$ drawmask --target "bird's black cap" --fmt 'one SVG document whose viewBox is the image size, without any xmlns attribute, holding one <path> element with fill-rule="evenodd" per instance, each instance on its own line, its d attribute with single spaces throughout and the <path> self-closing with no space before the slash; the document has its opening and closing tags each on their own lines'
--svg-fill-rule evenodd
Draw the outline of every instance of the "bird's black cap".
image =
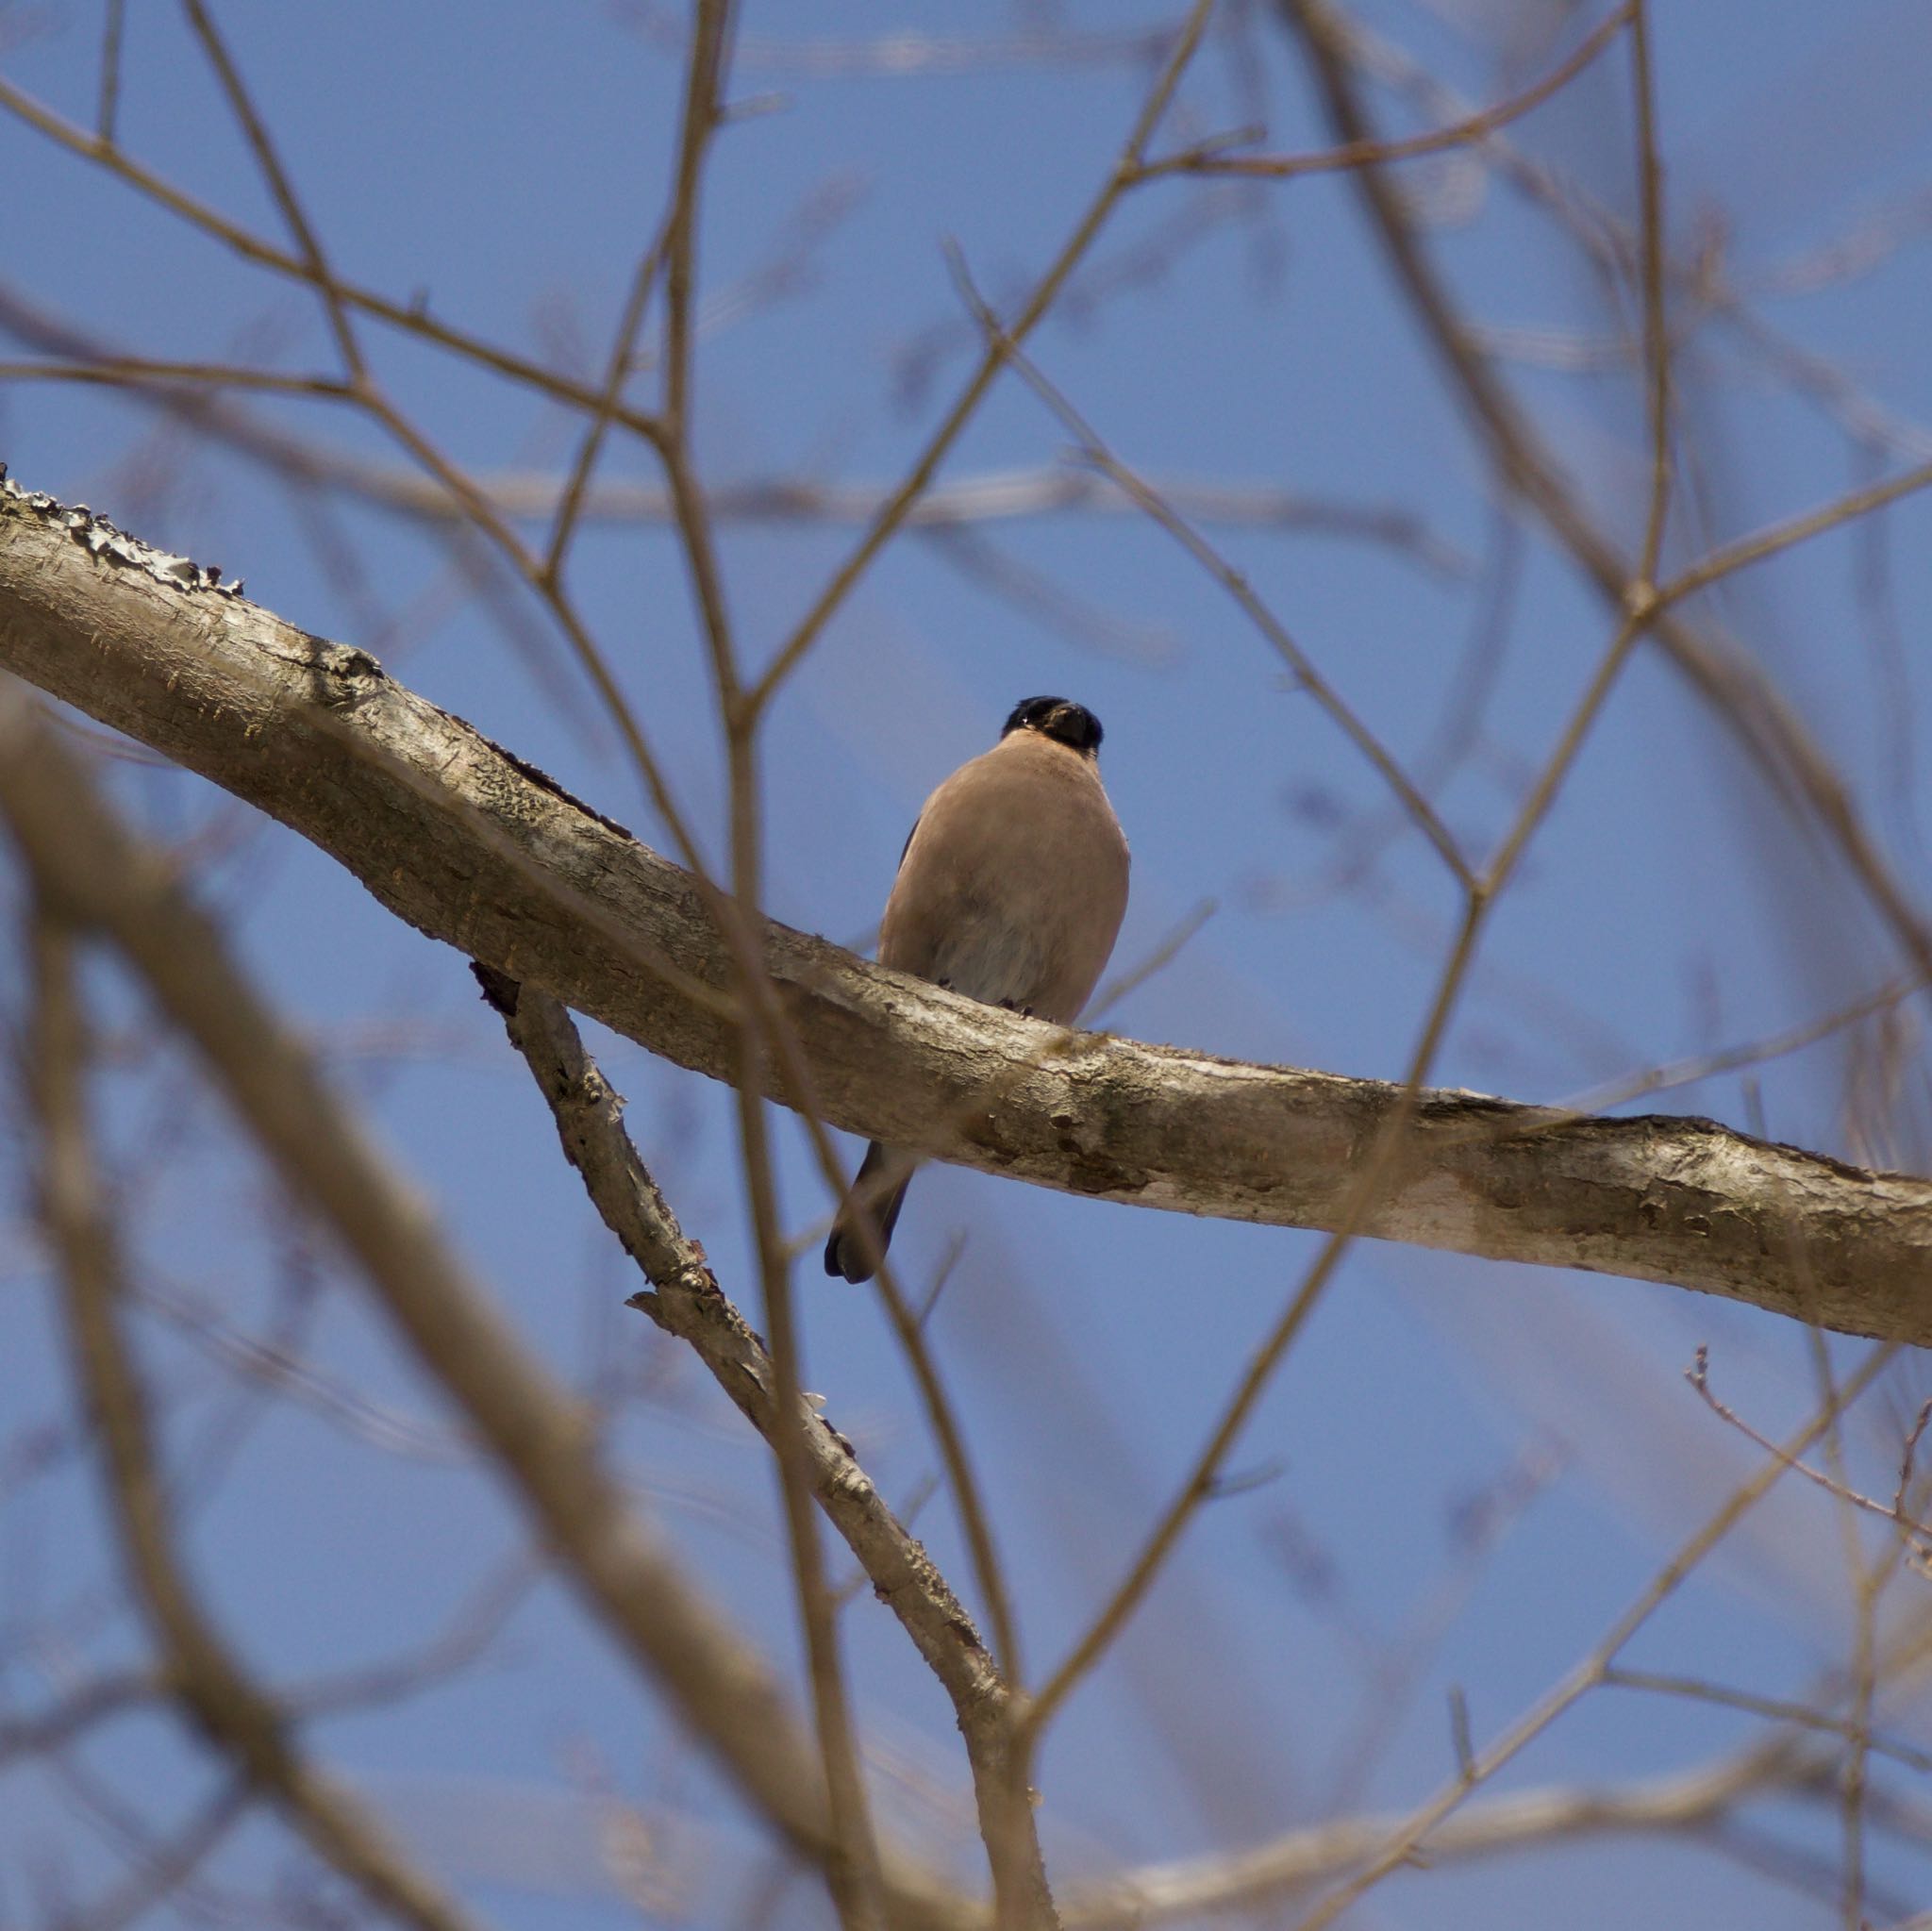
<svg viewBox="0 0 1932 1931">
<path fill-rule="evenodd" d="M 1020 701 L 1008 718 L 1001 733 L 1003 738 L 1018 729 L 1032 729 L 1088 757 L 1095 755 L 1103 740 L 1103 727 L 1093 713 L 1077 704 L 1056 696 L 1038 696 Z"/>
</svg>

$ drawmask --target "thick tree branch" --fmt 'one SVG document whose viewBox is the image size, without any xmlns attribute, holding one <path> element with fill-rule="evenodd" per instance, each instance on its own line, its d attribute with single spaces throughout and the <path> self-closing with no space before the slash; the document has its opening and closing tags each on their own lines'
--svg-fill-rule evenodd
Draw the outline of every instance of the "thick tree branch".
<svg viewBox="0 0 1932 1931">
<path fill-rule="evenodd" d="M 673 1061 L 730 1082 L 741 1076 L 727 954 L 690 876 L 463 724 L 408 691 L 364 654 L 313 638 L 92 517 L 0 485 L 0 663 L 260 807 L 337 857 L 397 915 L 482 961 L 538 985 Z M 1343 1215 L 1352 1172 L 1400 1096 L 1394 1085 L 1224 1059 L 1094 1035 L 1070 1035 L 919 984 L 775 924 L 767 927 L 767 957 L 829 1122 L 936 1157 L 1115 1201 L 1276 1224 L 1332 1229 Z M 1363 1230 L 1371 1236 L 1491 1257 L 1590 1269 L 1715 1292 L 1847 1332 L 1932 1344 L 1932 1181 L 1870 1173 L 1692 1118 L 1584 1119 L 1460 1092 L 1428 1091 L 1416 1110 L 1387 1191 Z"/>
</svg>

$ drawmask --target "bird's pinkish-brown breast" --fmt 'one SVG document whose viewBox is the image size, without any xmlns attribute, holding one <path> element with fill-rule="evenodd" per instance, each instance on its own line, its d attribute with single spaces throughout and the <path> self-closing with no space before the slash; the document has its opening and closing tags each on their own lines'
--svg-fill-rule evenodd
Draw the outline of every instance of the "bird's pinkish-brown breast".
<svg viewBox="0 0 1932 1931">
<path fill-rule="evenodd" d="M 888 965 L 944 983 L 973 997 L 1070 1024 L 1089 998 L 1111 952 L 1126 904 L 1129 862 L 1126 843 L 1092 759 L 1033 732 L 1019 730 L 958 771 L 929 797 L 904 857 L 882 924 L 879 957 Z"/>
</svg>

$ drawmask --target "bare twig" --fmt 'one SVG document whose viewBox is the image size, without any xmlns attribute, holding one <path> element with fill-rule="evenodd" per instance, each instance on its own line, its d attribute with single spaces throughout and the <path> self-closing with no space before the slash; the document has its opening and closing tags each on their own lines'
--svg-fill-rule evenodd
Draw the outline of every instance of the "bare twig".
<svg viewBox="0 0 1932 1931">
<path fill-rule="evenodd" d="M 191 1900 L 182 1894 L 195 1873 L 246 1816 L 255 1796 L 246 1776 L 236 1776 L 215 1790 L 165 1842 L 155 1845 L 129 1878 L 71 1921 L 76 1931 L 122 1931 L 165 1901 L 183 1907 Z"/>
<path fill-rule="evenodd" d="M 591 481 L 635 358 L 637 341 L 664 258 L 668 231 L 660 226 L 639 262 L 608 360 L 599 408 L 582 439 L 558 501 L 554 524 L 541 568 L 546 578 L 555 582 L 560 575 L 583 511 Z"/>
<path fill-rule="evenodd" d="M 204 0 L 182 0 L 183 9 L 214 71 L 252 152 L 268 189 L 294 240 L 307 275 L 321 295 L 331 331 L 352 384 L 359 390 L 368 378 L 364 357 L 349 319 L 343 296 L 286 168 L 282 165 L 264 117 L 259 114 Z"/>
<path fill-rule="evenodd" d="M 827 583 L 748 693 L 754 708 L 762 707 L 807 653 L 881 549 L 897 532 L 996 378 L 1005 358 L 995 343 L 987 351 L 899 486 L 880 508 L 858 545 Z M 1132 185 L 1145 151 L 1196 51 L 1212 9 L 1212 0 L 1195 0 L 1144 101 L 1114 169 L 1042 276 L 1002 334 L 1004 340 L 1021 346 L 1050 309 L 1121 198 Z"/>
<path fill-rule="evenodd" d="M 1666 606 L 1677 604 L 1744 568 L 1777 556 L 1805 541 L 1836 529 L 1932 486 L 1932 462 L 1926 462 L 1871 486 L 1844 492 L 1821 508 L 1796 516 L 1718 549 L 1684 570 L 1660 591 L 1660 602 Z"/>
<path fill-rule="evenodd" d="M 13 1761 L 58 1750 L 100 1723 L 132 1710 L 147 1707 L 169 1688 L 161 1673 L 144 1670 L 99 1675 L 69 1693 L 54 1706 L 38 1713 L 0 1718 L 0 1770 Z"/>
<path fill-rule="evenodd" d="M 1890 1011 L 1921 988 L 1917 975 L 1897 978 L 1816 1020 L 1721 1049 L 1665 1063 L 1628 1077 L 1603 1083 L 1565 1101 L 1559 1110 L 1564 1115 L 1580 1118 L 1599 1113 L 1650 1094 L 1705 1081 L 1725 1073 L 1757 1067 L 1827 1039 L 1879 1013 Z"/>
<path fill-rule="evenodd" d="M 1902 1478 L 1892 1500 L 1888 1504 L 1851 1489 L 1843 1479 L 1792 1458 L 1785 1466 L 1848 1505 L 1889 1521 L 1907 1539 L 1920 1562 L 1932 1562 L 1932 1527 L 1911 1519 L 1903 1508 L 1907 1472 L 1918 1442 L 1932 1413 L 1932 1403 L 1927 1404 L 1907 1437 L 1902 1460 Z M 1685 1370 L 1685 1377 L 1712 1412 L 1769 1454 L 1781 1455 L 1777 1446 L 1717 1396 L 1708 1382 L 1708 1346 L 1700 1343 L 1691 1366 Z"/>
<path fill-rule="evenodd" d="M 121 77 L 121 59 L 125 12 L 125 0 L 108 0 L 103 28 L 100 80 L 96 122 L 96 137 L 102 144 L 111 146 L 115 141 Z"/>
<path fill-rule="evenodd" d="M 251 369 L 234 365 L 164 361 L 135 358 L 115 358 L 85 362 L 47 362 L 0 361 L 0 380 L 22 382 L 42 381 L 123 389 L 187 383 L 212 391 L 238 389 L 275 394 L 306 395 L 330 400 L 353 402 L 358 399 L 352 384 L 334 378 Z"/>
<path fill-rule="evenodd" d="M 306 260 L 256 236 L 127 156 L 124 151 L 72 124 L 4 77 L 0 77 L 0 106 L 64 148 L 100 165 L 144 195 L 247 259 L 295 281 L 317 286 L 316 276 Z M 605 408 L 596 390 L 430 317 L 421 305 L 400 303 L 343 279 L 329 284 L 341 303 L 505 377 L 595 416 Z M 657 424 L 635 410 L 621 407 L 610 409 L 611 420 L 649 441 L 657 433 Z"/>
<path fill-rule="evenodd" d="M 466 520 L 467 511 L 434 476 L 295 433 L 222 397 L 227 387 L 354 401 L 349 385 L 335 378 L 289 375 L 219 362 L 169 362 L 133 354 L 0 283 L 0 328 L 56 359 L 7 362 L 0 371 L 8 379 L 110 386 L 300 483 L 362 499 L 434 524 Z M 1374 544 L 1433 576 L 1459 581 L 1474 568 L 1470 558 L 1411 512 L 1392 505 L 1349 502 L 1258 481 L 1224 481 L 1172 474 L 1148 480 L 1177 511 L 1202 524 Z M 1144 513 L 1103 476 L 1070 464 L 990 471 L 933 484 L 903 517 L 907 531 L 968 533 L 981 525 L 1056 516 L 1113 517 Z M 706 508 L 717 524 L 863 524 L 878 514 L 891 485 L 836 481 L 802 472 L 723 479 L 708 489 Z M 470 482 L 497 515 L 511 522 L 550 522 L 545 565 L 557 552 L 555 534 L 597 423 L 612 419 L 596 410 L 571 471 L 470 471 Z M 645 477 L 585 478 L 569 526 L 675 523 L 675 510 L 669 489 Z"/>
<path fill-rule="evenodd" d="M 1847 1739 L 1855 1733 L 1852 1722 L 1793 1700 L 1764 1696 L 1693 1678 L 1656 1672 L 1629 1670 L 1620 1665 L 1606 1669 L 1602 1677 L 1603 1687 L 1630 1689 L 1671 1695 L 1759 1715 L 1778 1722 Z M 1872 1754 L 1884 1756 L 1923 1773 L 1932 1773 L 1932 1753 L 1894 1740 L 1870 1734 L 1865 1740 Z"/>
<path fill-rule="evenodd" d="M 1857 1370 L 1836 1390 L 1833 1402 L 1823 1407 L 1680 1546 L 1592 1651 L 1492 1743 L 1478 1753 L 1472 1770 L 1460 1774 L 1384 1839 L 1381 1848 L 1303 1921 L 1298 1931 L 1322 1931 L 1389 1873 L 1411 1859 L 1475 1789 L 1501 1770 L 1578 1701 L 1599 1686 L 1631 1640 L 1721 1541 L 1785 1473 L 1787 1460 L 1799 1457 L 1825 1434 L 1835 1419 L 1870 1387 L 1896 1355 L 1892 1347 L 1872 1349 Z"/>
<path fill-rule="evenodd" d="M 1433 265 L 1395 189 L 1380 169 L 1365 165 L 1350 171 L 1399 279 L 1506 483 L 1546 525 L 1606 600 L 1622 613 L 1638 573 L 1630 557 L 1593 522 L 1531 422 L 1484 357 Z M 1837 845 L 1849 870 L 1924 978 L 1932 981 L 1932 930 L 1871 839 L 1847 788 L 1793 708 L 1772 685 L 1757 659 L 1689 623 L 1660 599 L 1649 613 L 1654 634 L 1669 658 L 1786 796 L 1796 794 Z M 1377 138 L 1359 90 L 1350 25 L 1324 0 L 1277 0 L 1277 7 L 1309 58 L 1331 125 L 1343 141 L 1373 141 Z"/>
<path fill-rule="evenodd" d="M 1591 65 L 1634 18 L 1635 7 L 1627 3 L 1611 11 L 1551 74 L 1505 101 L 1451 125 L 1408 138 L 1356 141 L 1302 156 L 1229 155 L 1219 150 L 1226 145 L 1190 148 L 1145 163 L 1141 172 L 1142 179 L 1174 173 L 1280 180 L 1431 156 L 1487 140 L 1503 127 L 1546 103 Z"/>
</svg>

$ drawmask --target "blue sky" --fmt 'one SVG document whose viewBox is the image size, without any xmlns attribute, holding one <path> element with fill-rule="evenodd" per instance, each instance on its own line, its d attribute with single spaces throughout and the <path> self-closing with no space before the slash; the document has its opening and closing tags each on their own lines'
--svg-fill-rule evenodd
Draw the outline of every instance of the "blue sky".
<svg viewBox="0 0 1932 1931">
<path fill-rule="evenodd" d="M 1491 1554 L 1358 1794 L 1377 1806 L 1420 1800 L 1454 1769 L 1445 1698 L 1465 1694 L 1480 1744 L 1591 1645 L 1671 1549 L 1754 1464 L 1679 1372 L 1706 1340 L 1725 1396 L 1770 1430 L 1794 1423 L 1811 1398 L 1805 1332 L 1673 1290 L 1362 1244 L 1352 1254 L 1236 1457 L 1275 1479 L 1216 1505 L 1100 1676 L 1070 1704 L 1041 1768 L 1056 1865 L 1067 1873 L 1251 1842 L 1324 1813 L 1354 1727 L 1377 1696 L 1371 1665 L 1461 1587 L 1457 1512 L 1531 1470 L 1535 1493 Z M 1389 800 L 1224 591 L 1151 523 L 1065 513 L 980 528 L 1091 619 L 1076 636 L 919 535 L 901 537 L 828 628 L 773 716 L 765 758 L 770 911 L 861 946 L 924 793 L 991 739 L 1016 698 L 1064 691 L 1107 725 L 1105 774 L 1134 850 L 1130 966 L 1204 900 L 1217 909 L 1168 967 L 1108 1016 L 1118 1031 L 1230 1054 L 1377 1076 L 1400 1075 L 1447 949 L 1458 896 L 1424 840 L 1402 829 L 1353 883 L 1334 864 Z M 1507 827 L 1610 634 L 1610 619 L 1531 519 L 1510 533 L 1474 443 L 1364 225 L 1350 184 L 1171 181 L 1135 191 L 1032 352 L 1118 454 L 1151 478 L 1289 492 L 1417 521 L 1431 547 L 1328 533 L 1205 525 L 1340 691 L 1404 761 L 1424 759 L 1477 674 L 1491 676 L 1478 738 L 1440 801 L 1457 836 L 1485 852 Z M 947 271 L 955 243 L 980 287 L 1009 302 L 1041 271 L 1110 167 L 1149 77 L 1114 45 L 1173 9 L 752 7 L 706 192 L 697 447 L 713 492 L 773 476 L 876 486 L 897 479 L 965 375 L 973 339 Z M 1657 8 L 1671 246 L 1700 251 L 1760 333 L 1721 309 L 1679 304 L 1684 468 L 1669 558 L 1807 508 L 1870 475 L 1828 415 L 1766 359 L 1763 329 L 1842 373 L 1904 458 L 1932 430 L 1924 221 L 1932 19 L 1907 0 L 1831 10 L 1693 4 Z M 679 88 L 678 15 L 625 8 L 226 8 L 218 13 L 332 260 L 342 274 L 541 358 L 596 364 L 662 198 Z M 796 1662 L 769 1471 L 692 1366 L 617 1306 L 631 1284 L 557 1157 L 547 1122 L 461 963 L 397 924 L 321 857 L 190 781 L 116 767 L 125 802 L 171 837 L 208 833 L 202 889 L 231 914 L 262 979 L 366 1100 L 533 1346 L 579 1377 L 631 1388 L 616 1441 L 641 1496 L 744 1624 Z M 1640 655 L 1498 910 L 1434 1076 L 1529 1101 L 1816 1018 L 1899 968 L 1815 838 L 1657 656 Z M 105 971 L 102 1007 L 133 1043 L 102 1083 L 155 1289 L 256 1333 L 278 1309 L 309 1309 L 301 1346 L 332 1387 L 418 1430 L 397 1450 L 333 1407 L 253 1410 L 193 1522 L 193 1559 L 226 1624 L 282 1680 L 304 1680 L 429 1640 L 519 1540 L 492 1487 L 464 1462 L 431 1395 L 292 1226 L 217 1109 Z M 1312 1238 L 1068 1199 L 929 1169 L 894 1249 L 922 1284 L 963 1229 L 934 1333 L 986 1478 L 1035 1668 L 1050 1665 L 1103 1597 L 1315 1250 Z M 425 528 L 346 498 L 298 495 L 108 390 L 14 382 L 0 392 L 0 453 L 23 481 L 245 576 L 251 596 L 311 630 L 368 645 L 406 680 L 660 842 L 655 821 L 541 612 L 503 579 L 472 595 Z M 752 1840 L 708 1774 L 552 1584 L 512 1612 L 480 1672 L 394 1707 L 317 1724 L 314 1740 L 499 1923 L 558 1928 L 639 1921 L 582 1847 L 611 1800 L 677 1819 L 665 1857 L 695 1859 L 708 1833 Z M 1918 501 L 1750 573 L 1701 605 L 1790 691 L 1911 887 L 1922 884 L 1929 510 Z M 4 115 L 6 292 L 105 341 L 150 356 L 330 371 L 321 313 L 271 277 Z M 1410 169 L 1431 250 L 1607 527 L 1634 541 L 1645 503 L 1641 391 L 1586 264 L 1558 230 L 1464 156 Z M 1642 1664 L 1787 1695 L 1844 1660 L 1849 1599 L 1829 1506 L 1782 1488 L 1645 1631 Z M 1432 1924 L 1824 1923 L 1826 1906 L 1706 1849 L 1608 1842 L 1391 1882 L 1359 1922 Z M 675 546 L 660 526 L 585 529 L 572 579 L 691 815 L 722 841 L 720 765 Z M 125 1617 L 75 1620 L 111 1573 L 82 1457 L 16 1487 L 0 1508 L 0 1684 L 30 1703 L 45 1688 L 50 1621 L 85 1660 L 135 1653 Z M 1877 1043 L 1841 1040 L 1649 1103 L 1922 1166 L 1924 1065 L 1909 1036 L 1895 1095 L 1857 1085 Z M 278 222 L 195 48 L 171 9 L 132 9 L 119 123 L 129 153 L 258 233 Z M 729 1290 L 753 1298 L 728 1096 L 598 1035 L 633 1129 Z M 915 1401 L 877 1307 L 800 1267 L 810 1383 L 891 1494 L 905 1497 L 933 1467 Z M 571 425 L 541 400 L 371 325 L 372 364 L 425 432 L 479 475 L 555 474 Z M 1596 15 L 1515 0 L 1382 0 L 1359 12 L 1475 102 L 1545 73 Z M 1743 1720 L 1691 1704 L 1602 1691 L 1544 1738 L 1500 1787 L 1615 1780 L 1702 1762 L 1748 1733 Z M 1169 125 L 1195 139 L 1260 115 L 1273 151 L 1323 142 L 1300 61 L 1264 9 L 1239 10 L 1198 58 Z M 845 1625 L 861 1711 L 920 1829 L 919 1777 L 963 1789 L 948 1710 L 884 1612 L 861 1600 Z M 1515 131 L 1596 202 L 1635 208 L 1627 67 L 1621 46 Z M 853 541 L 849 526 L 737 523 L 723 540 L 742 649 L 762 658 Z M 85 122 L 97 86 L 93 8 L 0 8 L 0 54 L 14 84 Z M 44 1281 L 15 1229 L 0 1404 L 10 1432 L 65 1400 Z M 19 1778 L 0 1866 L 57 1866 L 96 1896 L 119 1867 L 54 1786 Z M 1004 382 L 946 462 L 942 482 L 1053 467 L 1068 436 L 1017 381 Z M 154 1372 L 180 1389 L 170 1448 L 178 1456 L 232 1405 L 206 1360 L 160 1313 L 142 1324 Z M 188 1759 L 167 1723 L 122 1725 L 89 1747 L 93 1773 L 128 1790 Z M 379 428 L 325 403 L 250 401 L 258 418 L 400 471 Z M 1852 1448 L 1878 1482 L 1924 1377 L 1905 1367 Z M 849 71 L 883 34 L 976 50 L 957 71 Z M 800 1138 L 786 1129 L 784 1205 L 802 1240 L 827 1209 Z M 1932 1865 L 1877 1839 L 1874 1879 L 1923 1903 Z M 1835 1856 L 1835 1819 L 1816 1806 L 1770 1813 L 1794 1843 Z M 261 1883 L 273 1834 L 258 1823 L 210 1868 Z M 1022 59 L 996 43 L 1042 29 L 1082 36 L 1081 58 Z M 920 1515 L 936 1557 L 963 1585 L 967 1570 L 942 1501 Z M 1864 261 L 1807 287 L 1817 251 L 1852 238 Z M 0 1880 L 0 1919 L 34 1923 L 32 1878 Z M 646 453 L 614 444 L 605 474 L 655 481 Z M 713 1875 L 699 1923 L 730 1923 L 739 1893 Z M 1896 1734 L 1924 1720 L 1907 1695 L 1886 1713 Z"/>
</svg>

